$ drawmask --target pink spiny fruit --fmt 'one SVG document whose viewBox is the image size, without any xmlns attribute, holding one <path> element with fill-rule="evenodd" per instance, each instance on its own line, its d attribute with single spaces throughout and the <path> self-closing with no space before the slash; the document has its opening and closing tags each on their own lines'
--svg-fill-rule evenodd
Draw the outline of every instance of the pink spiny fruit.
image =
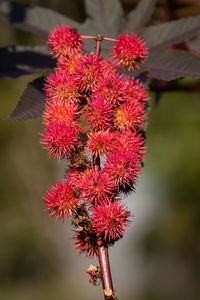
<svg viewBox="0 0 200 300">
<path fill-rule="evenodd" d="M 132 132 L 131 130 L 125 130 L 123 131 L 118 131 L 115 133 L 116 141 L 116 142 L 118 146 L 118 150 L 126 151 L 130 151 L 136 157 L 141 161 L 143 161 L 143 156 L 146 152 L 144 145 L 145 140 L 144 139 L 142 136 L 142 134 L 137 132 L 137 131 Z"/>
<path fill-rule="evenodd" d="M 76 103 L 79 101 L 80 94 L 72 76 L 68 71 L 64 71 L 58 70 L 55 73 L 51 73 L 46 80 L 47 82 L 45 85 L 45 91 L 49 102 L 53 100 L 59 100 Z"/>
<path fill-rule="evenodd" d="M 130 70 L 140 67 L 137 65 L 145 61 L 147 57 L 148 52 L 144 42 L 140 37 L 133 33 L 130 36 L 126 33 L 124 33 L 119 35 L 117 42 L 114 44 L 112 52 L 113 56 L 116 61 L 117 65 L 119 65 Z"/>
<path fill-rule="evenodd" d="M 145 90 L 143 85 L 137 78 L 136 80 L 133 78 L 127 77 L 125 80 L 126 88 L 126 95 L 129 102 L 135 102 L 137 101 L 145 103 L 149 100 L 147 93 L 148 93 L 148 90 Z"/>
<path fill-rule="evenodd" d="M 138 101 L 136 102 L 127 102 L 118 107 L 115 111 L 114 116 L 114 123 L 116 128 L 121 129 L 130 129 L 134 130 L 136 128 L 134 127 L 143 128 L 144 126 L 143 122 L 146 120 L 145 107 L 144 103 Z"/>
<path fill-rule="evenodd" d="M 57 69 L 63 71 L 68 71 L 72 75 L 75 69 L 77 64 L 82 56 L 82 54 L 81 53 L 77 53 L 72 56 L 67 56 L 69 57 L 64 56 L 60 56 L 58 59 L 57 64 Z"/>
<path fill-rule="evenodd" d="M 113 107 L 110 103 L 105 101 L 103 98 L 99 97 L 97 98 L 92 98 L 87 107 L 85 113 L 84 119 L 88 122 L 90 127 L 95 131 L 101 130 L 105 130 L 112 127 L 113 123 Z"/>
<path fill-rule="evenodd" d="M 96 169 L 92 169 L 86 173 L 84 177 L 82 177 L 80 184 L 80 190 L 81 194 L 80 197 L 89 204 L 91 205 L 95 205 L 102 202 L 107 200 L 110 197 L 115 194 L 116 186 L 115 188 L 114 182 L 111 177 L 110 178 L 107 174 L 100 170 Z"/>
<path fill-rule="evenodd" d="M 78 168 L 72 166 L 66 173 L 65 176 L 65 178 L 68 178 L 70 183 L 73 187 L 75 189 L 76 189 L 80 191 L 81 187 L 82 180 L 83 181 L 84 181 L 88 173 L 90 173 L 91 169 L 90 167 L 87 167 L 82 170 Z"/>
<path fill-rule="evenodd" d="M 77 85 L 81 91 L 88 91 L 97 84 L 97 80 L 98 78 L 101 74 L 103 66 L 102 59 L 93 54 L 84 54 L 79 60 L 75 66 L 74 75 L 75 80 Z"/>
<path fill-rule="evenodd" d="M 46 194 L 45 193 L 44 199 L 46 207 L 49 211 L 49 213 L 48 213 L 50 217 L 56 216 L 56 219 L 61 219 L 67 218 L 72 215 L 72 212 L 76 213 L 77 208 L 79 205 L 79 200 L 75 195 L 72 188 L 68 182 L 66 180 L 63 184 L 59 181 L 57 181 L 56 186 L 51 185 L 51 186 Z"/>
<path fill-rule="evenodd" d="M 82 45 L 84 44 L 82 40 L 78 30 L 71 27 L 71 25 L 67 25 L 63 24 L 63 25 L 57 27 L 50 31 L 48 40 L 48 44 L 51 50 L 51 53 L 56 57 L 57 57 L 61 55 L 67 56 L 71 56 L 75 54 L 79 51 L 81 51 Z"/>
<path fill-rule="evenodd" d="M 58 122 L 64 123 L 64 124 L 69 126 L 74 125 L 72 126 L 77 125 L 78 109 L 79 109 L 78 105 L 71 103 L 73 102 L 69 102 L 62 100 L 54 100 L 50 102 L 49 102 L 46 107 L 43 114 L 43 123 L 46 127 L 53 123 Z"/>
<path fill-rule="evenodd" d="M 95 258 L 98 256 L 98 252 L 97 239 L 95 234 L 90 232 L 82 231 L 77 231 L 73 237 L 74 241 L 74 246 L 79 253 L 85 253 L 86 257 L 90 257 Z"/>
<path fill-rule="evenodd" d="M 130 218 L 131 214 L 130 213 L 125 206 L 126 205 L 119 202 L 119 201 L 115 199 L 115 200 L 105 202 L 101 204 L 96 206 L 95 209 L 90 209 L 91 213 L 92 212 L 91 216 L 93 229 L 97 236 L 101 237 L 106 241 L 117 240 L 122 238 L 125 231 L 127 230 L 124 228 L 130 224 L 129 216 Z"/>
<path fill-rule="evenodd" d="M 91 132 L 89 135 L 87 146 L 88 149 L 94 156 L 96 159 L 99 155 L 100 156 L 107 154 L 109 152 L 113 151 L 118 148 L 117 147 L 115 134 L 108 129 L 109 130 L 103 131 Z"/>
<path fill-rule="evenodd" d="M 97 79 L 97 83 L 92 89 L 93 94 L 94 92 L 94 97 L 101 97 L 106 101 L 110 103 L 114 106 L 118 104 L 122 103 L 126 101 L 126 97 L 127 85 L 123 78 L 123 76 L 113 72 L 111 73 L 110 71 L 110 73 L 106 75 L 101 78 Z"/>
<path fill-rule="evenodd" d="M 64 157 L 69 157 L 75 149 L 76 146 L 78 142 L 77 133 L 78 135 L 78 128 L 76 127 L 72 127 L 60 122 L 56 122 L 49 125 L 48 125 L 46 130 L 45 130 L 43 134 L 41 134 L 42 137 L 40 142 L 43 144 L 45 149 L 49 152 L 49 156 L 54 159 L 57 158 L 60 160 Z"/>
<path fill-rule="evenodd" d="M 139 168 L 140 162 L 137 157 L 132 152 L 132 151 L 121 150 L 119 151 L 110 153 L 107 157 L 107 159 L 105 163 L 103 171 L 108 174 L 109 178 L 112 178 L 114 181 L 116 186 L 120 187 L 120 185 L 124 186 L 125 187 L 126 185 L 131 186 L 137 179 L 138 174 L 139 176 L 140 170 L 140 166 Z"/>
</svg>

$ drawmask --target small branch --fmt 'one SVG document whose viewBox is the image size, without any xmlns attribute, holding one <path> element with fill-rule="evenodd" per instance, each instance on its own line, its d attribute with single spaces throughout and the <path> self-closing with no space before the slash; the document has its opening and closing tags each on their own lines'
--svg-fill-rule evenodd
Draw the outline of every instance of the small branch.
<svg viewBox="0 0 200 300">
<path fill-rule="evenodd" d="M 96 36 L 89 36 L 81 35 L 81 39 L 92 39 L 96 40 Z"/>
<path fill-rule="evenodd" d="M 96 53 L 95 51 L 96 56 L 100 57 L 98 56 L 100 56 L 101 48 L 101 41 L 103 40 L 103 36 L 99 35 L 97 35 L 96 38 Z"/>
<path fill-rule="evenodd" d="M 103 245 L 98 247 L 99 261 L 100 265 L 102 282 L 104 294 L 104 298 L 107 300 L 108 299 L 115 299 L 113 286 L 111 274 L 109 261 L 108 250 L 107 246 L 106 246 Z"/>
<path fill-rule="evenodd" d="M 104 37 L 103 40 L 113 42 L 117 42 L 117 39 L 109 38 Z"/>
<path fill-rule="evenodd" d="M 84 39 L 93 39 L 97 41 L 100 37 L 101 39 L 102 40 L 112 42 L 117 42 L 117 39 L 109 38 L 98 35 L 96 36 L 91 36 L 81 35 L 81 38 Z"/>
</svg>

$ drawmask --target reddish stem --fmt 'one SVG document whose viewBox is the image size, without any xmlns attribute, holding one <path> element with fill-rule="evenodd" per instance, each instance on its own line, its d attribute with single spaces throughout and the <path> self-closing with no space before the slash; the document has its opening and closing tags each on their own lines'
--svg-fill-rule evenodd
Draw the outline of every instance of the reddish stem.
<svg viewBox="0 0 200 300">
<path fill-rule="evenodd" d="M 103 39 L 104 38 L 100 35 L 97 35 L 96 38 L 96 53 L 95 51 L 96 56 L 100 57 L 98 56 L 100 56 L 101 48 L 101 42 Z"/>
<path fill-rule="evenodd" d="M 109 38 L 98 35 L 96 36 L 91 36 L 81 35 L 81 38 L 84 39 L 91 39 L 98 40 L 100 36 L 101 38 L 101 40 L 103 40 L 111 42 L 117 42 L 117 39 Z"/>
<path fill-rule="evenodd" d="M 100 267 L 101 271 L 102 285 L 103 285 L 104 297 L 106 300 L 109 299 L 115 299 L 114 295 L 114 291 L 112 281 L 110 266 L 109 261 L 108 250 L 107 246 L 106 246 L 103 245 L 98 247 L 98 251 Z"/>
<path fill-rule="evenodd" d="M 102 283 L 103 284 L 104 296 L 105 299 L 115 299 L 114 295 L 114 291 L 113 289 L 111 273 L 110 268 L 108 252 L 108 248 L 100 239 L 98 242 L 98 253 L 100 266 Z M 96 53 L 95 51 L 96 56 L 100 56 L 101 46 L 101 41 L 104 39 L 103 36 L 98 35 L 94 38 L 96 39 Z M 93 154 L 93 165 L 94 169 L 95 167 L 99 169 L 100 171 L 101 167 L 100 156 L 94 156 Z"/>
<path fill-rule="evenodd" d="M 115 299 L 114 295 L 114 291 L 112 281 L 110 266 L 108 252 L 108 247 L 105 245 L 103 243 L 100 239 L 98 242 L 98 252 L 100 268 L 101 272 L 101 276 L 104 294 L 104 298 L 107 300 L 108 299 Z M 100 162 L 100 157 L 98 156 L 94 157 L 93 155 L 93 165 L 94 169 L 95 167 L 99 169 L 99 171 L 101 167 Z"/>
</svg>

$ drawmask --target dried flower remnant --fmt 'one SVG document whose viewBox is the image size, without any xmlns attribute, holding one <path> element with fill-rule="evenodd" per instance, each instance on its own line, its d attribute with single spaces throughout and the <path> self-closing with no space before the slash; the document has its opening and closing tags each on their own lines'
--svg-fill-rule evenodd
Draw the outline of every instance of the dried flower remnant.
<svg viewBox="0 0 200 300">
<path fill-rule="evenodd" d="M 87 274 L 89 274 L 91 278 L 90 281 L 93 285 L 97 285 L 97 281 L 99 278 L 100 280 L 102 276 L 99 264 L 98 266 L 96 266 L 90 265 L 87 271 Z"/>
</svg>

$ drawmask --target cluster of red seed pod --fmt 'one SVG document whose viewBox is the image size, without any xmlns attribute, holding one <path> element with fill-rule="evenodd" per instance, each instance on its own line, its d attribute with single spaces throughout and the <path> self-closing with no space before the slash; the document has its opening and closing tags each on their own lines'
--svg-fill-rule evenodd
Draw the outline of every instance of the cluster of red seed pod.
<svg viewBox="0 0 200 300">
<path fill-rule="evenodd" d="M 72 222 L 75 227 L 74 242 L 76 249 L 80 252 L 85 252 L 86 256 L 95 256 L 97 252 L 97 246 L 99 240 L 106 244 L 112 244 L 117 240 L 122 238 L 126 228 L 130 223 L 131 214 L 120 198 L 125 193 L 129 192 L 133 189 L 142 165 L 145 151 L 143 130 L 145 121 L 147 117 L 146 112 L 148 98 L 147 92 L 139 81 L 124 75 L 120 75 L 116 69 L 120 66 L 130 69 L 136 68 L 146 59 L 147 53 L 144 42 L 135 35 L 122 34 L 116 39 L 110 39 L 112 45 L 110 59 L 100 57 L 99 49 L 94 53 L 85 53 L 83 49 L 85 37 L 81 35 L 69 25 L 61 25 L 50 32 L 48 42 L 51 52 L 57 59 L 56 69 L 47 78 L 45 87 L 46 97 L 46 106 L 43 116 L 44 131 L 41 135 L 41 142 L 51 158 L 60 160 L 67 159 L 68 163 L 63 182 L 57 181 L 56 186 L 52 185 L 44 196 L 45 204 L 50 216 L 55 216 L 57 220 L 72 217 Z"/>
</svg>

